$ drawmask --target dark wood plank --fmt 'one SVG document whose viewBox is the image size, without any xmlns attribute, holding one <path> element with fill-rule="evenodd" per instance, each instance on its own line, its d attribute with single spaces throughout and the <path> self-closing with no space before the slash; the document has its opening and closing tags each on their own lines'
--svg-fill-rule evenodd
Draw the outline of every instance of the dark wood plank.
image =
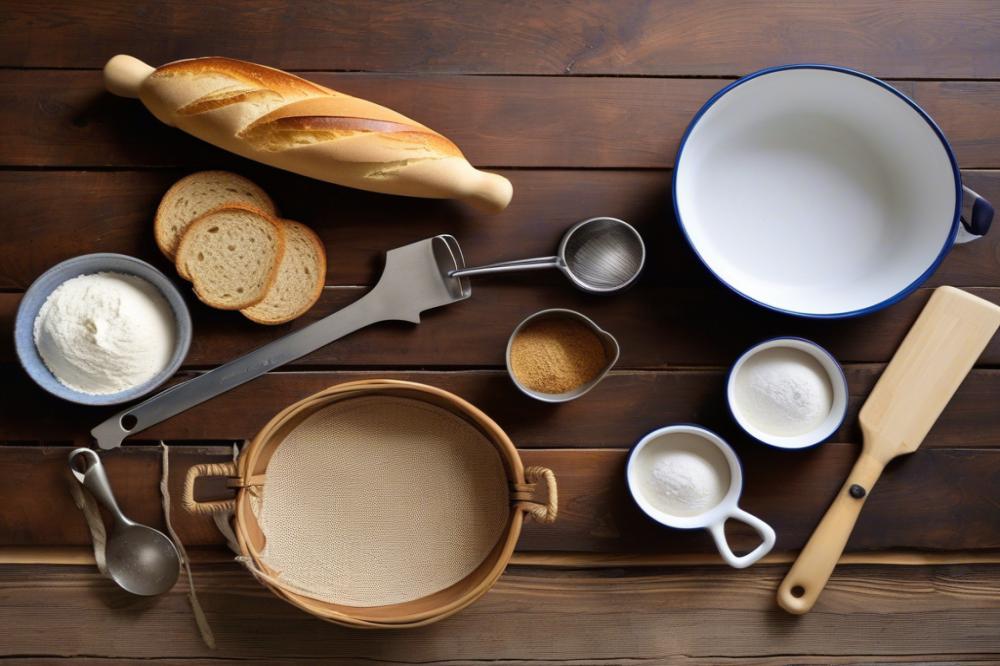
<svg viewBox="0 0 1000 666">
<path fill-rule="evenodd" d="M 1000 528 L 994 510 L 1000 498 L 1000 451 L 993 449 L 976 451 L 927 449 L 892 464 L 871 493 L 847 546 L 847 552 L 874 551 L 902 548 L 949 551 L 959 543 L 970 549 L 993 548 L 1000 543 Z M 627 451 L 595 451 L 589 455 L 558 450 L 524 451 L 525 462 L 550 466 L 558 476 L 560 497 L 560 520 L 552 526 L 528 525 L 519 546 L 523 550 L 578 550 L 616 552 L 713 552 L 714 546 L 706 531 L 668 531 L 641 515 L 628 494 L 623 480 Z M 840 488 L 860 450 L 857 446 L 832 444 L 791 454 L 753 445 L 735 445 L 744 468 L 745 484 L 741 506 L 773 525 L 778 535 L 776 551 L 800 550 Z M 760 540 L 743 528 L 728 526 L 730 541 L 739 549 L 749 550 Z"/>
<path fill-rule="evenodd" d="M 71 448 L 35 448 L 26 456 L 17 455 L 24 447 L 0 446 L 0 459 L 9 463 L 0 479 L 0 495 L 9 506 L 0 510 L 0 538 L 5 545 L 43 545 L 57 535 L 73 544 L 87 545 L 91 542 L 84 516 L 75 505 L 69 491 L 69 485 L 76 482 L 68 472 L 67 458 Z M 159 483 L 161 472 L 161 450 L 151 445 L 136 453 L 125 451 L 101 455 L 120 507 L 133 519 L 164 529 Z M 224 446 L 172 448 L 170 491 L 174 502 L 171 515 L 172 523 L 185 545 L 223 544 L 224 540 L 210 517 L 191 515 L 180 507 L 185 470 L 198 463 L 231 459 Z"/>
<path fill-rule="evenodd" d="M 0 67 L 100 67 L 111 54 L 130 51 L 156 64 L 173 59 L 215 54 L 252 59 L 284 68 L 399 71 L 556 74 L 733 75 L 785 62 L 831 62 L 896 77 L 1000 77 L 1000 64 L 995 37 L 1000 28 L 1000 12 L 992 2 L 927 0 L 907 3 L 905 13 L 890 4 L 850 0 L 834 3 L 770 2 L 765 13 L 752 1 L 657 2 L 642 0 L 537 3 L 379 2 L 376 9 L 362 0 L 338 3 L 262 1 L 249 8 L 234 0 L 208 3 L 184 2 L 105 2 L 95 6 L 64 0 L 37 5 L 29 3 L 8 4 L 0 17 Z M 227 29 L 206 31 L 204 26 L 225 25 Z M 161 38 L 149 39 L 150 30 L 157 30 Z M 43 32 L 46 40 L 31 39 Z"/>
<path fill-rule="evenodd" d="M 815 611 L 799 618 L 776 609 L 773 594 L 787 567 L 763 565 L 743 572 L 719 567 L 658 569 L 629 573 L 612 570 L 551 571 L 517 567 L 509 570 L 489 594 L 457 615 L 431 627 L 396 632 L 352 630 L 322 623 L 267 593 L 249 574 L 229 564 L 198 568 L 196 585 L 219 646 L 212 652 L 201 643 L 191 618 L 183 584 L 164 597 L 148 601 L 126 595 L 85 567 L 0 566 L 1 622 L 12 630 L 4 637 L 3 652 L 24 659 L 88 656 L 95 659 L 186 661 L 195 658 L 274 664 L 313 659 L 332 664 L 496 663 L 501 664 L 634 664 L 638 662 L 718 665 L 740 656 L 755 664 L 885 663 L 906 658 L 919 663 L 994 662 L 1000 643 L 995 629 L 1000 620 L 1000 593 L 993 566 L 897 567 L 854 566 L 837 569 Z"/>
<path fill-rule="evenodd" d="M 914 549 L 941 551 L 995 550 L 1000 547 L 1000 526 L 995 519 L 995 507 L 1000 500 L 1000 449 L 962 450 L 930 448 L 891 465 L 871 495 L 847 548 L 851 552 Z M 544 465 L 554 470 L 559 483 L 560 515 L 552 525 L 527 524 L 517 548 L 521 551 L 561 551 L 614 553 L 709 554 L 716 552 L 708 532 L 668 530 L 647 519 L 634 505 L 624 485 L 624 469 L 627 451 L 603 449 L 565 450 L 522 450 L 525 465 Z M 855 445 L 829 444 L 806 452 L 786 453 L 740 442 L 736 445 L 746 473 L 742 507 L 772 524 L 778 534 L 777 551 L 800 550 L 841 485 L 859 450 Z M 69 447 L 6 447 L 0 447 L 0 458 L 5 474 L 0 483 L 0 546 L 63 546 L 89 543 L 83 520 L 68 494 L 65 467 Z M 126 447 L 103 455 L 122 508 L 137 521 L 162 526 L 162 513 L 157 488 L 160 472 L 160 451 L 155 447 Z M 185 543 L 192 546 L 220 544 L 222 540 L 208 519 L 187 515 L 179 504 L 180 484 L 187 469 L 195 463 L 228 459 L 227 448 L 204 449 L 174 446 L 171 468 L 174 523 Z M 750 550 L 757 537 L 739 526 L 729 528 L 733 547 Z M 33 487 L 32 502 L 26 501 L 22 488 Z"/>
<path fill-rule="evenodd" d="M 470 299 L 424 314 L 420 325 L 396 322 L 380 323 L 325 347 L 294 363 L 298 367 L 426 368 L 463 367 L 503 367 L 507 341 L 514 327 L 528 315 L 544 308 L 565 307 L 583 312 L 617 337 L 622 349 L 618 369 L 664 369 L 682 366 L 727 366 L 753 343 L 780 335 L 796 335 L 812 339 L 827 347 L 842 363 L 888 362 L 933 290 L 923 288 L 894 306 L 865 317 L 843 320 L 808 320 L 777 315 L 744 301 L 720 286 L 702 289 L 635 288 L 617 297 L 600 298 L 577 292 L 558 275 L 549 275 L 545 284 L 532 284 L 540 278 L 535 274 L 478 283 Z M 220 364 L 343 307 L 363 294 L 360 288 L 327 289 L 316 307 L 292 324 L 268 328 L 250 322 L 237 313 L 213 310 L 189 297 L 197 333 L 187 359 L 188 367 L 202 367 Z M 0 322 L 11 322 L 21 295 L 0 293 Z M 979 361 L 993 366 L 1000 361 L 1000 337 L 995 337 Z M 1000 288 L 969 288 L 969 292 L 1000 304 Z M 13 359 L 12 340 L 0 338 L 0 361 Z"/>
<path fill-rule="evenodd" d="M 795 655 L 795 665 L 854 666 L 862 664 L 918 663 L 922 666 L 953 666 L 958 663 L 967 666 L 995 666 L 995 660 L 983 655 L 947 653 L 943 654 L 857 656 Z M 317 663 L 353 666 L 358 663 L 358 659 L 290 657 L 256 659 L 247 658 L 230 659 L 213 654 L 209 657 L 174 659 L 156 659 L 159 666 L 209 666 L 234 662 L 248 666 L 292 666 Z M 14 666 L 51 666 L 66 663 L 63 657 L 15 657 L 5 657 L 5 663 Z M 769 657 L 739 657 L 739 663 L 749 666 L 788 666 L 787 656 Z M 719 663 L 717 657 L 698 658 L 671 656 L 668 661 L 673 664 L 695 665 L 704 664 L 715 666 Z M 128 662 L 128 657 L 74 657 L 74 663 L 85 665 Z M 589 661 L 582 658 L 573 663 L 585 666 L 592 664 L 610 666 L 635 664 L 635 659 L 624 657 L 617 659 L 605 659 L 598 661 Z M 509 665 L 560 664 L 560 660 L 517 659 L 513 660 L 491 660 L 497 664 Z M 443 658 L 420 663 L 427 664 L 475 664 L 477 660 L 461 662 Z M 413 664 L 409 661 L 393 661 L 379 660 L 383 664 Z"/>
<path fill-rule="evenodd" d="M 598 215 L 616 216 L 635 225 L 646 238 L 650 256 L 644 282 L 676 287 L 714 284 L 714 279 L 701 267 L 676 225 L 670 195 L 670 172 L 657 170 L 505 170 L 517 193 L 509 209 L 496 216 L 482 215 L 467 207 L 446 202 L 391 197 L 341 188 L 264 167 L 256 166 L 242 170 L 270 192 L 285 215 L 311 225 L 323 238 L 330 257 L 327 282 L 331 285 L 362 285 L 374 283 L 384 250 L 441 232 L 457 236 L 469 263 L 551 254 L 564 230 L 575 221 Z M 177 170 L 149 171 L 0 171 L 0 199 L 6 203 L 4 233 L 0 235 L 0 288 L 23 289 L 47 268 L 69 257 L 92 252 L 118 252 L 140 257 L 173 275 L 173 268 L 154 246 L 151 219 L 161 196 L 184 172 Z M 980 241 L 956 247 L 928 283 L 961 286 L 1000 286 L 1000 233 L 992 233 Z M 1000 203 L 1000 171 L 964 171 L 965 182 L 989 199 Z M 64 233 L 71 224 L 82 233 Z M 58 192 L 58 196 L 39 196 L 38 192 Z"/>
<path fill-rule="evenodd" d="M 361 372 L 325 371 L 272 373 L 192 409 L 133 437 L 137 441 L 169 441 L 242 440 L 252 438 L 274 414 L 293 402 L 338 383 L 373 377 L 386 377 L 421 382 L 449 390 L 476 404 L 499 423 L 521 448 L 573 447 L 578 448 L 629 448 L 645 433 L 668 423 L 696 422 L 715 430 L 734 443 L 750 441 L 732 422 L 725 404 L 725 370 L 718 369 L 657 372 L 614 371 L 588 397 L 556 407 L 528 399 L 516 390 L 503 371 L 428 371 L 402 372 L 395 370 Z M 115 412 L 114 408 L 97 409 L 65 404 L 29 385 L 19 369 L 7 367 L 0 370 L 0 385 L 15 388 L 6 399 L 0 422 L 0 441 L 90 444 L 89 429 Z M 996 418 L 996 397 L 1000 389 L 1000 370 L 978 369 L 969 376 L 926 439 L 924 448 L 987 448 L 1000 446 L 1000 425 Z M 847 419 L 833 440 L 861 442 L 856 416 L 884 365 L 847 365 L 850 397 Z"/>
<path fill-rule="evenodd" d="M 474 164 L 490 167 L 660 168 L 672 166 L 680 137 L 698 108 L 727 80 L 698 78 L 680 79 L 560 77 L 432 76 L 310 73 L 309 78 L 340 91 L 382 103 L 431 126 L 457 143 Z M 116 98 L 104 92 L 100 72 L 57 70 L 0 70 L 0 87 L 8 93 L 0 111 L 0 166 L 178 166 L 197 169 L 231 161 L 223 152 L 156 121 L 137 100 Z M 903 82 L 897 82 L 901 90 L 926 106 L 951 140 L 962 168 L 1000 167 L 1000 126 L 995 121 L 995 110 L 1000 103 L 1000 82 Z"/>
</svg>

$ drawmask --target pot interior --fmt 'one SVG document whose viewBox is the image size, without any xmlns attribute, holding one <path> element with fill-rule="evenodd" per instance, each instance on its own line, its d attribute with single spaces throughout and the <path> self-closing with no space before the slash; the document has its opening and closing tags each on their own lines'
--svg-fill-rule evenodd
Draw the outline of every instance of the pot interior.
<svg viewBox="0 0 1000 666">
<path fill-rule="evenodd" d="M 744 296 L 776 309 L 814 316 L 848 315 L 886 303 L 919 283 L 937 263 L 950 244 L 954 229 L 960 180 L 948 146 L 929 121 L 903 98 L 877 82 L 843 71 L 814 68 L 776 70 L 747 79 L 719 97 L 694 124 L 678 157 L 675 191 L 679 219 L 695 251 L 717 277 Z"/>
</svg>

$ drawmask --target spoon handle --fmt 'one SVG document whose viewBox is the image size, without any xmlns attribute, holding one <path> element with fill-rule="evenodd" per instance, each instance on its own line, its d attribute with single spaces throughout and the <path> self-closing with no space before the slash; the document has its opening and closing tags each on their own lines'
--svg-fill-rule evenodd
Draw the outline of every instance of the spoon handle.
<svg viewBox="0 0 1000 666">
<path fill-rule="evenodd" d="M 487 274 L 551 268 L 559 267 L 561 262 L 558 256 L 551 256 L 501 262 L 451 271 L 448 276 L 454 278 Z"/>
<path fill-rule="evenodd" d="M 103 465 L 95 451 L 88 448 L 79 448 L 72 451 L 69 456 L 69 467 L 74 476 L 86 489 L 90 491 L 104 507 L 112 513 L 116 523 L 130 523 L 117 504 Z M 78 468 L 76 460 L 81 457 L 85 459 L 83 472 Z"/>
</svg>

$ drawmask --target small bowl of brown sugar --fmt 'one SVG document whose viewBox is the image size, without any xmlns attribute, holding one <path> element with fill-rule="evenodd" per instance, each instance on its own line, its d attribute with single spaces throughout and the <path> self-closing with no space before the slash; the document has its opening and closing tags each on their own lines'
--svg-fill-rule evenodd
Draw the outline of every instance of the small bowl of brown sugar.
<svg viewBox="0 0 1000 666">
<path fill-rule="evenodd" d="M 540 401 L 555 403 L 570 401 L 584 395 L 600 382 L 617 361 L 619 354 L 619 346 L 615 338 L 586 316 L 568 309 L 546 309 L 529 316 L 516 327 L 509 340 L 506 355 L 507 370 L 515 385 L 525 394 Z"/>
</svg>

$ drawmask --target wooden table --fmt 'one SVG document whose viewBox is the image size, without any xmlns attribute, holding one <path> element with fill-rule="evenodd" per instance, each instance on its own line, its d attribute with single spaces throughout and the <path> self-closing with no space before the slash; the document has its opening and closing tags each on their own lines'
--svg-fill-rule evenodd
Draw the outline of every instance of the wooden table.
<svg viewBox="0 0 1000 666">
<path fill-rule="evenodd" d="M 16 664 L 76 656 L 92 661 L 327 663 L 675 663 L 991 662 L 1000 661 L 1000 339 L 994 341 L 918 453 L 891 466 L 869 501 L 841 565 L 812 614 L 796 619 L 775 608 L 774 589 L 836 491 L 858 451 L 855 412 L 935 285 L 953 284 L 1000 303 L 1000 232 L 953 251 L 925 287 L 898 305 L 856 321 L 810 322 L 770 314 L 736 299 L 710 279 L 679 236 L 670 207 L 670 171 L 680 134 L 701 103 L 731 79 L 765 66 L 801 61 L 841 63 L 889 80 L 932 114 L 952 142 L 969 186 L 1000 203 L 1000 4 L 991 1 L 667 2 L 580 0 L 573 2 L 64 2 L 0 5 L 0 202 L 0 315 L 6 331 L 0 353 L 0 658 Z M 568 224 L 593 215 L 619 216 L 637 225 L 650 247 L 648 269 L 637 289 L 614 298 L 585 297 L 554 274 L 477 281 L 470 301 L 427 315 L 422 325 L 378 325 L 143 433 L 105 458 L 124 508 L 138 520 L 163 525 L 158 503 L 159 439 L 172 445 L 173 494 L 187 466 L 224 458 L 280 408 L 321 388 L 357 377 L 403 377 L 441 386 L 473 401 L 505 427 L 529 464 L 549 465 L 559 477 L 562 509 L 556 525 L 526 528 L 513 566 L 487 597 L 452 619 L 424 629 L 395 633 L 351 631 L 322 623 L 274 598 L 226 556 L 211 523 L 174 510 L 174 523 L 195 555 L 198 590 L 219 642 L 215 652 L 203 647 L 188 610 L 183 583 L 163 599 L 139 600 L 118 591 L 88 564 L 88 533 L 67 492 L 63 467 L 68 446 L 88 443 L 88 430 L 110 412 L 67 405 L 35 389 L 13 360 L 9 331 L 22 292 L 46 267 L 74 255 L 102 251 L 135 255 L 173 273 L 152 242 L 151 218 L 159 197 L 180 175 L 205 168 L 230 168 L 249 175 L 271 193 L 287 216 L 312 224 L 325 240 L 331 262 L 321 302 L 297 324 L 268 329 L 189 300 L 197 332 L 182 377 L 192 376 L 356 300 L 375 279 L 383 250 L 437 233 L 453 233 L 473 262 L 548 253 Z M 325 85 L 386 104 L 451 136 L 477 166 L 494 168 L 514 181 L 515 195 L 509 210 L 493 218 L 449 202 L 404 199 L 346 190 L 242 161 L 157 123 L 137 102 L 104 94 L 99 71 L 109 55 L 128 52 L 155 64 L 198 55 L 228 55 L 302 72 Z M 641 518 L 624 493 L 625 452 L 645 431 L 675 421 L 696 421 L 724 433 L 736 447 L 746 467 L 745 506 L 777 527 L 778 545 L 766 562 L 741 572 L 721 566 L 706 533 L 661 530 Z M 844 363 L 850 386 L 850 416 L 831 444 L 798 454 L 767 450 L 739 435 L 723 412 L 724 368 L 749 344 L 775 334 L 804 335 L 825 344 Z M 537 308 L 579 308 L 615 334 L 622 345 L 621 363 L 597 390 L 578 402 L 556 407 L 531 402 L 513 389 L 502 370 L 504 344 L 514 324 Z M 734 532 L 738 545 L 750 545 L 750 534 Z"/>
</svg>

